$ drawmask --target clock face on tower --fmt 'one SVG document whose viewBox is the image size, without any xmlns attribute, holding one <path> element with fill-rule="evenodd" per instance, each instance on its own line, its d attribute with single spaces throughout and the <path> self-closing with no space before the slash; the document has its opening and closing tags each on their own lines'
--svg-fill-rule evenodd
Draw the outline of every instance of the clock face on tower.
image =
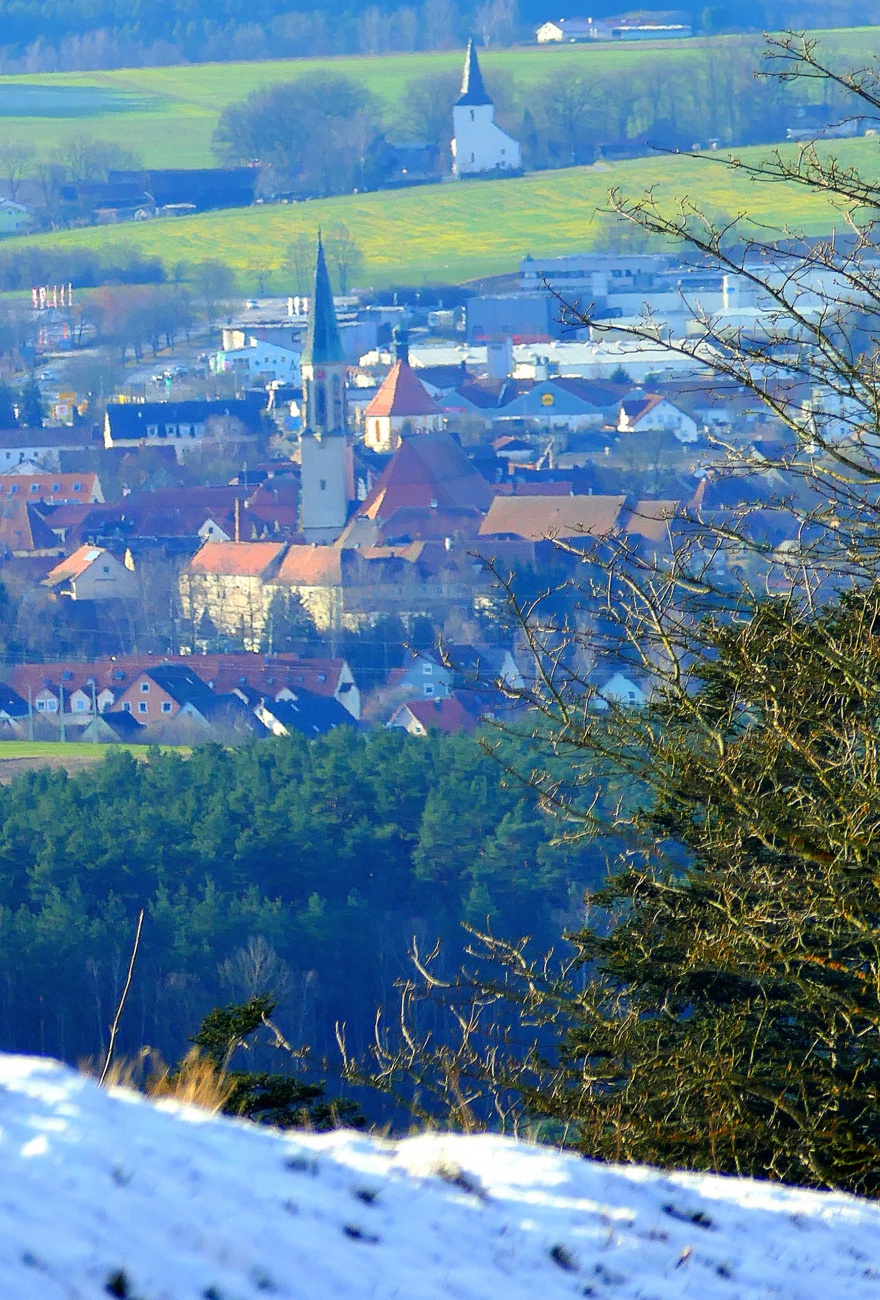
<svg viewBox="0 0 880 1300">
<path fill-rule="evenodd" d="M 326 372 L 322 369 L 318 369 L 315 373 L 315 379 L 322 380 L 326 378 Z"/>
</svg>

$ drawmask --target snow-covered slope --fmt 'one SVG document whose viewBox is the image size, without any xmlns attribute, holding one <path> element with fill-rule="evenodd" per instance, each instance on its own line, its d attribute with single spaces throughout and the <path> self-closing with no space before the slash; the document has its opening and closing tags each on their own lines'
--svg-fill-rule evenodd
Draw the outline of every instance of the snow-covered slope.
<svg viewBox="0 0 880 1300">
<path fill-rule="evenodd" d="M 841 1195 L 810 1193 L 713 1176 L 667 1175 L 643 1168 L 603 1166 L 500 1138 L 425 1136 L 388 1144 L 347 1132 L 325 1136 L 285 1136 L 170 1105 L 156 1106 L 126 1091 L 103 1092 L 91 1081 L 49 1060 L 0 1056 L 0 1299 L 5 1300 L 78 1300 L 113 1295 L 139 1300 L 349 1300 L 548 1300 L 582 1295 L 645 1300 L 698 1297 L 702 1300 L 857 1300 L 880 1297 L 880 1207 Z"/>
</svg>

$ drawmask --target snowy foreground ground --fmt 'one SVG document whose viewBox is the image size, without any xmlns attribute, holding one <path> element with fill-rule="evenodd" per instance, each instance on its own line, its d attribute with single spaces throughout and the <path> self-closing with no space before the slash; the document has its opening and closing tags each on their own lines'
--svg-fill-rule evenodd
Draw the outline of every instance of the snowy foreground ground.
<svg viewBox="0 0 880 1300">
<path fill-rule="evenodd" d="M 640 1167 L 607 1167 L 500 1138 L 425 1136 L 388 1144 L 353 1134 L 285 1136 L 166 1104 L 158 1107 L 127 1091 L 101 1092 L 93 1082 L 45 1059 L 0 1056 L 0 1300 L 75 1300 L 112 1295 L 138 1300 L 244 1300 L 295 1297 L 299 1300 L 466 1300 L 546 1300 L 583 1295 L 635 1300 L 698 1296 L 702 1300 L 856 1300 L 880 1297 L 880 1207 L 840 1195 L 803 1192 L 719 1177 L 662 1174 Z"/>
</svg>

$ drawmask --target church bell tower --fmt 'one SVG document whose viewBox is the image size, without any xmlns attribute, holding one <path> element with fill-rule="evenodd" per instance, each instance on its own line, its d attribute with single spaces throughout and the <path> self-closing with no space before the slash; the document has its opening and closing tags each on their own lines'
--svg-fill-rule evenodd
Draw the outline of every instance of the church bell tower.
<svg viewBox="0 0 880 1300">
<path fill-rule="evenodd" d="M 308 541 L 327 543 L 335 541 L 347 521 L 349 503 L 354 497 L 352 447 L 348 432 L 346 388 L 347 364 L 340 337 L 323 246 L 319 235 L 309 324 L 301 361 L 303 392 L 303 428 L 301 436 L 301 527 Z"/>
</svg>

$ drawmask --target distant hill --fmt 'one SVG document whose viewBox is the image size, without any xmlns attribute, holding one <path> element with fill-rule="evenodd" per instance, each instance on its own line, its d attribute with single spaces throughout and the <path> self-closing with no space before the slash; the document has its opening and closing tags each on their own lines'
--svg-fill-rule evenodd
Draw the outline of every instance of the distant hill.
<svg viewBox="0 0 880 1300">
<path fill-rule="evenodd" d="M 475 33 L 485 44 L 500 45 L 530 39 L 535 26 L 551 17 L 584 16 L 605 17 L 638 9 L 651 12 L 675 8 L 690 13 L 695 31 L 758 30 L 764 28 L 862 25 L 869 15 L 863 0 L 731 0 L 714 4 L 664 4 L 659 0 L 645 0 L 640 4 L 620 4 L 613 0 L 500 0 L 488 5 L 477 0 L 450 0 L 443 4 L 422 0 L 406 5 L 394 0 L 340 0 L 253 0 L 245 7 L 237 0 L 135 0 L 124 6 L 113 0 L 0 0 L 0 72 L 74 71 L 189 62 L 414 51 L 451 48 Z"/>
</svg>

